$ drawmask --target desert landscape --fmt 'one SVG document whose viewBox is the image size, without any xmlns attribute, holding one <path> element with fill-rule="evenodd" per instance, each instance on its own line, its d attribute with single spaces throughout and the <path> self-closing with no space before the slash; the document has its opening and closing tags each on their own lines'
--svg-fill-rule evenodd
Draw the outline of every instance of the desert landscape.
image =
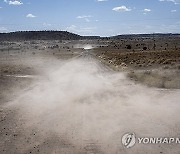
<svg viewBox="0 0 180 154">
<path fill-rule="evenodd" d="M 178 144 L 168 144 L 144 145 L 138 144 L 131 149 L 127 149 L 123 146 L 121 141 L 122 135 L 128 132 L 135 132 L 138 136 L 159 137 L 178 137 L 180 131 L 179 106 L 180 94 L 180 35 L 166 34 L 132 35 L 124 35 L 113 37 L 83 37 L 73 34 L 64 32 L 63 39 L 58 35 L 54 39 L 46 37 L 51 35 L 41 33 L 34 35 L 30 35 L 25 32 L 21 33 L 6 34 L 0 35 L 0 141 L 0 153 L 5 154 L 45 153 L 50 154 L 60 153 L 67 154 L 78 154 L 121 153 L 119 154 L 142 153 L 180 153 L 180 149 Z M 30 38 L 30 36 L 36 36 L 38 39 Z M 23 36 L 29 36 L 28 39 Z"/>
</svg>

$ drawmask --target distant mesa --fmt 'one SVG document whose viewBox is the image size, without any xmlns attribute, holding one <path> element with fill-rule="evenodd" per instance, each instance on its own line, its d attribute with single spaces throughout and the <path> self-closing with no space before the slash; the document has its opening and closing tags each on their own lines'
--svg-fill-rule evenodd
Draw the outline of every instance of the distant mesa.
<svg viewBox="0 0 180 154">
<path fill-rule="evenodd" d="M 35 40 L 77 40 L 81 39 L 81 36 L 76 34 L 71 33 L 66 31 L 17 31 L 19 32 L 2 33 L 0 33 L 0 41 L 18 41 Z"/>
<path fill-rule="evenodd" d="M 180 37 L 180 34 L 174 34 L 170 33 L 166 34 L 157 33 L 153 34 L 136 34 L 120 35 L 109 37 L 91 36 L 81 36 L 77 34 L 72 33 L 65 31 L 17 31 L 19 32 L 1 33 L 0 34 L 0 41 L 20 41 L 37 40 L 81 40 L 88 39 L 86 40 L 101 39 L 122 39 L 132 38 L 143 37 L 147 38 L 150 37 L 165 37 L 176 36 Z"/>
</svg>

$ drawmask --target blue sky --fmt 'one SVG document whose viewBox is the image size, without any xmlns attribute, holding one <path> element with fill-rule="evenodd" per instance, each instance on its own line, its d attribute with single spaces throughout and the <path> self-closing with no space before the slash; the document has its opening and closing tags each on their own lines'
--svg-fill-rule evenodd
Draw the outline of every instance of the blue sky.
<svg viewBox="0 0 180 154">
<path fill-rule="evenodd" d="M 172 32 L 173 33 L 180 33 L 180 0 L 20 0 L 0 0 L 0 32 L 20 31 L 27 30 L 65 30 L 76 33 L 82 35 L 91 35 L 110 36 L 120 34 L 145 33 L 153 33 L 157 32 L 166 33 Z"/>
</svg>

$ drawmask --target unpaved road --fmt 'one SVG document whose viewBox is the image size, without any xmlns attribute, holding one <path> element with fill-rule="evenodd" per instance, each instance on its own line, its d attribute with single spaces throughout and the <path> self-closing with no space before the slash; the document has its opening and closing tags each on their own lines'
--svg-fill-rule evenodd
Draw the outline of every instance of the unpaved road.
<svg viewBox="0 0 180 154">
<path fill-rule="evenodd" d="M 123 72 L 115 72 L 106 67 L 87 53 L 80 57 L 60 64 L 57 62 L 58 67 L 55 68 L 51 67 L 47 68 L 46 74 L 34 84 L 29 87 L 15 99 L 5 104 L 0 112 L 2 119 L 1 123 L 0 150 L 1 154 L 39 153 L 46 154 L 82 154 L 80 153 L 97 154 L 103 153 L 108 154 L 130 154 L 134 153 L 138 154 L 153 153 L 180 153 L 180 144 L 158 144 L 152 145 L 136 144 L 133 148 L 127 149 L 122 145 L 121 140 L 122 136 L 127 132 L 135 133 L 140 137 L 180 137 L 180 120 L 179 116 L 180 106 L 180 90 L 164 90 L 145 87 L 134 83 L 128 80 Z"/>
</svg>

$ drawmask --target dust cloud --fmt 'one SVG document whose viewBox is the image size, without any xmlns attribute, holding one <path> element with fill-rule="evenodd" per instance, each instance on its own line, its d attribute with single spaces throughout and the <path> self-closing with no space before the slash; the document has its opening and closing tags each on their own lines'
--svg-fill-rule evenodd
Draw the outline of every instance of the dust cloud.
<svg viewBox="0 0 180 154">
<path fill-rule="evenodd" d="M 23 93 L 15 100 L 9 103 L 9 107 L 15 107 L 19 109 L 19 117 L 23 117 L 24 121 L 23 130 L 39 130 L 39 135 L 38 140 L 32 141 L 35 143 L 40 142 L 40 143 L 54 136 L 71 144 L 74 150 L 67 152 L 68 153 L 125 153 L 125 149 L 122 147 L 121 140 L 122 135 L 127 132 L 134 132 L 139 135 L 158 136 L 176 135 L 180 131 L 178 114 L 180 108 L 179 104 L 180 96 L 180 91 L 160 90 L 145 87 L 134 83 L 126 79 L 126 74 L 122 72 L 115 72 L 107 68 L 89 55 L 85 55 L 80 58 L 77 58 L 70 61 L 56 62 L 56 68 L 49 64 L 43 79 L 38 81 Z M 144 148 L 137 146 L 132 150 L 139 153 L 148 146 Z M 151 151 L 159 149 L 159 146 L 152 148 Z M 59 153 L 61 148 L 60 146 L 55 148 Z M 45 151 L 48 153 L 55 153 L 53 151 Z M 31 147 L 25 146 L 23 148 L 29 148 Z M 132 153 L 131 149 L 129 152 Z"/>
<path fill-rule="evenodd" d="M 73 46 L 75 47 L 73 48 L 82 48 L 86 50 L 89 50 L 94 48 L 95 46 L 96 45 L 88 44 L 83 44 L 85 45 L 81 44 L 77 44 Z"/>
</svg>

